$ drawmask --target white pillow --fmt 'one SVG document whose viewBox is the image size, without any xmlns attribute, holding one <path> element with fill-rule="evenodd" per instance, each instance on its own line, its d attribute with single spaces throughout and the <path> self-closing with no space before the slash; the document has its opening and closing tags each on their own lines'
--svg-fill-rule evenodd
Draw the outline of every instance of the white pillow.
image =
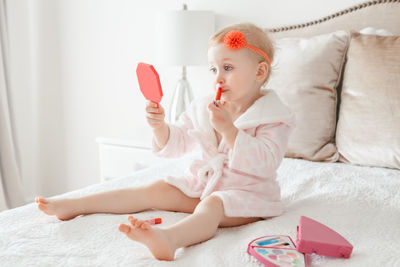
<svg viewBox="0 0 400 267">
<path fill-rule="evenodd" d="M 336 112 L 337 104 L 337 89 L 349 41 L 349 33 L 343 30 L 331 33 L 305 38 L 288 37 L 275 40 L 275 55 L 272 64 L 272 73 L 266 87 L 275 90 L 282 100 L 296 115 L 296 127 L 290 137 L 286 157 L 301 158 L 314 161 L 336 162 L 339 157 L 335 143 Z"/>
<path fill-rule="evenodd" d="M 389 36 L 394 36 L 394 34 L 384 29 L 376 29 L 372 27 L 367 27 L 359 31 L 361 34 L 372 35 Z"/>
</svg>

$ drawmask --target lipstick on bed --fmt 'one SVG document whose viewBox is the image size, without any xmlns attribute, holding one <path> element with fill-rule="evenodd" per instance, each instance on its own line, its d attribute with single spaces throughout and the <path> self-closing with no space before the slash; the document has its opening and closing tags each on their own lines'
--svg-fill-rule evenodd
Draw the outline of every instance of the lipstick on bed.
<svg viewBox="0 0 400 267">
<path fill-rule="evenodd" d="M 222 88 L 220 87 L 218 87 L 217 93 L 214 101 L 214 105 L 217 106 L 218 106 L 217 101 L 221 99 Z"/>
<path fill-rule="evenodd" d="M 157 218 L 153 219 L 146 220 L 144 221 L 150 224 L 150 225 L 161 224 L 162 222 L 162 218 Z"/>
</svg>

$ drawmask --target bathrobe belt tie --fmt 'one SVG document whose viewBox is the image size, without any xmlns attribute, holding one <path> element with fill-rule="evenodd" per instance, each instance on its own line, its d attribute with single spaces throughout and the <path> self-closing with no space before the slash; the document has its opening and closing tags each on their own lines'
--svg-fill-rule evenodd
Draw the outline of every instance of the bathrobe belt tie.
<svg viewBox="0 0 400 267">
<path fill-rule="evenodd" d="M 203 180 L 206 184 L 206 185 L 202 193 L 201 198 L 202 199 L 207 196 L 212 192 L 220 178 L 221 178 L 225 160 L 226 156 L 225 154 L 219 153 L 213 157 L 208 159 L 207 161 L 203 161 L 204 165 L 199 169 L 197 173 L 199 178 Z"/>
<path fill-rule="evenodd" d="M 195 160 L 193 167 L 197 166 L 197 175 L 200 180 L 202 180 L 202 184 L 205 184 L 205 186 L 200 199 L 202 199 L 211 194 L 217 183 L 222 175 L 224 164 L 228 157 L 223 153 L 219 153 L 217 147 L 214 143 L 217 139 L 212 139 L 209 134 L 203 132 L 198 130 L 190 130 L 189 133 L 190 136 L 198 140 L 203 152 L 203 160 Z"/>
</svg>

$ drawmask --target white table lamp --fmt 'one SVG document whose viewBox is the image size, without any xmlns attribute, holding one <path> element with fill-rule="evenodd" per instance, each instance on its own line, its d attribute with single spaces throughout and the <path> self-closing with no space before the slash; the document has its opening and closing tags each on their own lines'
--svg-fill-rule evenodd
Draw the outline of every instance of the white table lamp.
<svg viewBox="0 0 400 267">
<path fill-rule="evenodd" d="M 208 39 L 214 33 L 215 25 L 213 11 L 188 10 L 185 4 L 182 10 L 170 10 L 161 12 L 157 18 L 157 58 L 159 63 L 167 65 L 175 65 L 182 66 L 182 77 L 178 82 L 172 97 L 171 103 L 168 109 L 168 119 L 171 123 L 176 122 L 181 114 L 188 106 L 193 99 L 193 94 L 189 83 L 186 78 L 186 66 L 191 65 L 207 65 L 207 57 Z"/>
</svg>

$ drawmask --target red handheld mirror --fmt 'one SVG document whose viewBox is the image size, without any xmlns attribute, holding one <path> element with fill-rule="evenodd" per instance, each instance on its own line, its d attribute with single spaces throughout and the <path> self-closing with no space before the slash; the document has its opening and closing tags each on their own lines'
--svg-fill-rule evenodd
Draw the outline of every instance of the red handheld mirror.
<svg viewBox="0 0 400 267">
<path fill-rule="evenodd" d="M 139 84 L 140 89 L 145 98 L 153 102 L 158 103 L 161 101 L 163 94 L 160 81 L 159 76 L 157 72 L 152 65 L 144 63 L 139 63 L 136 69 L 136 72 Z"/>
</svg>

